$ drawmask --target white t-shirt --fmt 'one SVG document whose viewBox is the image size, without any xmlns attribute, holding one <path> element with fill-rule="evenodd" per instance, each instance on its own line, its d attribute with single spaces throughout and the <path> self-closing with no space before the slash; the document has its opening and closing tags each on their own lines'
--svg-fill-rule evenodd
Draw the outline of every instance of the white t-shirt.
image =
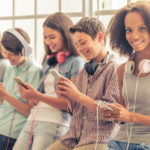
<svg viewBox="0 0 150 150">
<path fill-rule="evenodd" d="M 41 102 L 39 102 L 36 107 L 33 107 L 35 108 L 31 110 L 31 113 L 29 117 L 28 116 L 28 120 L 32 120 L 34 119 L 38 121 L 44 121 L 56 123 L 67 126 L 69 126 L 69 122 L 68 118 L 67 120 L 64 119 L 62 111 L 60 111 L 60 110 L 53 107 L 45 103 Z M 57 97 L 57 95 L 55 89 L 55 79 L 51 73 L 48 73 L 48 74 L 44 81 L 44 86 L 45 94 L 53 97 Z M 36 118 L 35 116 L 36 114 Z"/>
</svg>

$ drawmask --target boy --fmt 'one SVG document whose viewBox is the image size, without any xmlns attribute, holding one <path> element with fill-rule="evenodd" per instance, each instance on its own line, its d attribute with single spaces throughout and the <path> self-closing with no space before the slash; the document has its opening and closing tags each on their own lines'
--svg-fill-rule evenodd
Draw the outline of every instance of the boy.
<svg viewBox="0 0 150 150">
<path fill-rule="evenodd" d="M 106 40 L 105 36 L 105 32 L 103 24 L 98 20 L 96 18 L 84 17 L 77 24 L 70 28 L 70 32 L 72 33 L 73 40 L 78 52 L 82 54 L 89 62 L 85 64 L 84 68 L 77 76 L 75 85 L 67 79 L 63 77 L 57 82 L 57 93 L 61 96 L 67 98 L 68 108 L 72 115 L 70 126 L 68 132 L 46 150 L 92 150 L 97 147 L 98 150 L 106 150 L 108 141 L 112 139 L 115 135 L 119 128 L 119 125 L 114 123 L 110 121 L 104 121 L 99 115 L 99 110 L 95 102 L 98 102 L 98 100 L 109 102 L 119 102 L 119 90 L 116 72 L 116 65 L 113 61 L 112 55 L 109 55 L 105 47 Z"/>
</svg>

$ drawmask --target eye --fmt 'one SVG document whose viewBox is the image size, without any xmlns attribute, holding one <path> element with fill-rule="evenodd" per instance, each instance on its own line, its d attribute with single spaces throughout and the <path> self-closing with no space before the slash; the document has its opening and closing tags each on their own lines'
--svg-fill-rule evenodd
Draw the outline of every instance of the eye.
<svg viewBox="0 0 150 150">
<path fill-rule="evenodd" d="M 85 45 L 86 43 L 86 41 L 84 41 L 80 42 L 81 45 Z"/>
<path fill-rule="evenodd" d="M 55 39 L 57 37 L 54 35 L 49 36 L 50 39 Z"/>
<path fill-rule="evenodd" d="M 43 36 L 45 40 L 46 38 L 47 40 L 47 36 Z"/>
<path fill-rule="evenodd" d="M 139 27 L 139 31 L 143 31 L 146 30 L 146 27 Z"/>
<path fill-rule="evenodd" d="M 126 28 L 125 31 L 127 33 L 129 33 L 133 31 L 129 28 Z"/>
</svg>

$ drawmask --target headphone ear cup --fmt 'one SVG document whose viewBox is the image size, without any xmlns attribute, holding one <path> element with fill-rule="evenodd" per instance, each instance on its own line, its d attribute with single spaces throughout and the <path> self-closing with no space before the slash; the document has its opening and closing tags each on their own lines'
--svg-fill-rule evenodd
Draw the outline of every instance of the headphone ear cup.
<svg viewBox="0 0 150 150">
<path fill-rule="evenodd" d="M 133 73 L 135 69 L 135 65 L 134 61 L 128 61 L 125 66 L 125 73 L 128 74 L 133 74 Z"/>
<path fill-rule="evenodd" d="M 150 72 L 150 60 L 148 59 L 142 59 L 140 62 L 138 68 L 139 66 L 139 71 L 142 73 L 146 73 Z"/>
</svg>

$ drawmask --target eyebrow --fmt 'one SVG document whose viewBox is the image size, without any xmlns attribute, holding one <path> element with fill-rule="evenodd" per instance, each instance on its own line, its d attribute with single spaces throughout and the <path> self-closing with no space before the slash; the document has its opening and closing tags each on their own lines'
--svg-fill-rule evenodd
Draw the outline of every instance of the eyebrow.
<svg viewBox="0 0 150 150">
<path fill-rule="evenodd" d="M 141 25 L 137 25 L 137 27 L 143 26 L 147 26 L 144 24 L 139 24 Z M 125 28 L 130 28 L 130 26 L 125 26 Z"/>
</svg>

